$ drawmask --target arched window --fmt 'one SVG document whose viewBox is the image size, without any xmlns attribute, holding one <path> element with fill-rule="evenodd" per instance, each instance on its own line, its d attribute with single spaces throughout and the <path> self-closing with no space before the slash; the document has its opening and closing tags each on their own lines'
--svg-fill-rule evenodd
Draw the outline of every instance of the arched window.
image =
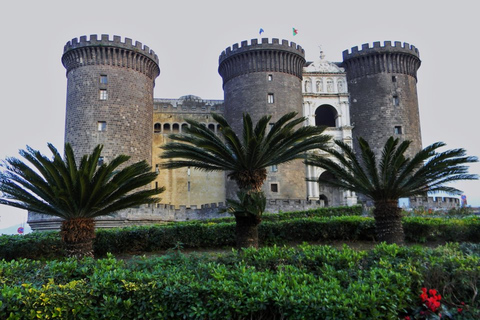
<svg viewBox="0 0 480 320">
<path fill-rule="evenodd" d="M 154 126 L 154 133 L 160 133 L 161 131 L 161 124 L 159 123 L 155 123 Z"/>
<path fill-rule="evenodd" d="M 188 124 L 187 123 L 183 123 L 181 126 L 181 131 L 184 132 L 185 128 L 188 128 Z"/>
<path fill-rule="evenodd" d="M 166 133 L 170 133 L 170 128 L 171 128 L 169 123 L 165 123 L 163 126 L 163 132 Z"/>
<path fill-rule="evenodd" d="M 214 132 L 215 132 L 215 124 L 208 124 L 208 129 Z"/>
<path fill-rule="evenodd" d="M 338 114 L 335 108 L 329 105 L 323 105 L 319 107 L 318 107 L 315 112 L 315 125 L 318 126 L 336 127 L 336 119 L 338 115 Z"/>
<path fill-rule="evenodd" d="M 172 132 L 174 133 L 178 133 L 180 128 L 179 124 L 178 123 L 174 123 L 176 124 L 173 124 L 172 128 Z"/>
<path fill-rule="evenodd" d="M 336 180 L 336 179 L 335 175 L 327 171 L 324 171 L 320 176 L 321 179 L 330 181 L 335 180 Z"/>
</svg>

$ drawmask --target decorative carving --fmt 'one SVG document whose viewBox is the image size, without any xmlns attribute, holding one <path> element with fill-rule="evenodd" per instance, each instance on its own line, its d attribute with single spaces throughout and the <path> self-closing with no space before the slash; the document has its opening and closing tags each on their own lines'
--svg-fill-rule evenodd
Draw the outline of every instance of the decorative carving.
<svg viewBox="0 0 480 320">
<path fill-rule="evenodd" d="M 328 93 L 332 93 L 334 90 L 333 86 L 334 86 L 333 80 L 332 78 L 328 78 L 327 81 L 327 91 Z"/>
<path fill-rule="evenodd" d="M 323 92 L 323 81 L 322 79 L 318 79 L 316 82 L 316 92 Z"/>
</svg>

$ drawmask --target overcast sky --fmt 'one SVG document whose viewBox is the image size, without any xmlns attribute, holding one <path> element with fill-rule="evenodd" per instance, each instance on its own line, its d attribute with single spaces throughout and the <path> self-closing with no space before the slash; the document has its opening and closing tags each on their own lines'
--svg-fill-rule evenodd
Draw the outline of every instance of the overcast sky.
<svg viewBox="0 0 480 320">
<path fill-rule="evenodd" d="M 18 155 L 18 150 L 28 145 L 48 154 L 47 142 L 51 142 L 63 151 L 66 91 L 65 70 L 61 63 L 63 47 L 67 41 L 83 35 L 98 34 L 121 35 L 146 44 L 158 54 L 161 72 L 157 79 L 154 96 L 158 98 L 177 98 L 190 93 L 206 99 L 223 99 L 221 79 L 217 72 L 219 55 L 225 48 L 243 40 L 260 38 L 258 31 L 262 27 L 265 31 L 262 37 L 286 39 L 301 45 L 306 50 L 306 59 L 310 61 L 318 58 L 320 44 L 329 61 L 342 61 L 342 50 L 369 42 L 389 40 L 407 42 L 419 48 L 422 64 L 418 73 L 418 89 L 423 145 L 444 140 L 449 148 L 465 147 L 469 155 L 480 156 L 479 129 L 480 108 L 477 97 L 480 68 L 478 33 L 480 26 L 476 1 L 450 1 L 445 3 L 415 0 L 391 1 L 348 0 L 344 1 L 253 1 L 249 0 L 235 1 L 141 1 L 108 0 L 96 1 L 3 1 L 0 8 L 0 25 L 1 35 L 0 60 L 2 64 L 0 92 L 0 159 Z M 465 192 L 471 205 L 480 206 L 480 181 L 470 181 L 454 184 Z M 0 229 L 25 218 L 25 213 L 0 205 Z M 469 172 L 480 174 L 480 164 L 473 164 Z M 292 36 L 292 26 L 298 30 L 298 35 Z"/>
</svg>

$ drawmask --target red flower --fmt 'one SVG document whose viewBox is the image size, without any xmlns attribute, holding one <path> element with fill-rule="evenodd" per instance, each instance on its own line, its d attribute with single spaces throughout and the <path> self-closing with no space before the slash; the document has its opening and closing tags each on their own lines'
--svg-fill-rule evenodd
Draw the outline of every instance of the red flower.
<svg viewBox="0 0 480 320">
<path fill-rule="evenodd" d="M 458 313 L 462 313 L 463 309 L 461 308 L 457 308 L 457 311 Z"/>
<path fill-rule="evenodd" d="M 437 293 L 438 292 L 434 289 L 431 289 L 430 288 L 429 293 L 431 296 L 435 296 Z"/>
<path fill-rule="evenodd" d="M 426 295 L 427 291 L 427 287 L 426 289 L 425 287 L 421 289 L 423 293 L 425 293 Z"/>
<path fill-rule="evenodd" d="M 404 320 L 411 320 L 410 316 L 405 316 Z"/>
<path fill-rule="evenodd" d="M 461 305 L 465 305 L 465 304 L 462 300 Z"/>
</svg>

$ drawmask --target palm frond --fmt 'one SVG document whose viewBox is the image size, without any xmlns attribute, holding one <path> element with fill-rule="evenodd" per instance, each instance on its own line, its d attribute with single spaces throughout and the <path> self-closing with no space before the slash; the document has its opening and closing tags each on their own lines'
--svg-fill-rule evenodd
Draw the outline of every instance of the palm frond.
<svg viewBox="0 0 480 320">
<path fill-rule="evenodd" d="M 27 163 L 15 158 L 7 158 L 2 165 L 3 169 L 0 173 L 0 203 L 31 211 L 60 217 L 65 219 L 80 218 L 91 218 L 112 213 L 116 211 L 130 207 L 157 202 L 159 198 L 153 197 L 162 192 L 163 188 L 148 190 L 143 187 L 155 180 L 157 174 L 151 171 L 151 167 L 144 161 L 125 166 L 129 156 L 118 156 L 109 163 L 98 167 L 98 160 L 102 150 L 102 146 L 97 146 L 90 155 L 83 156 L 77 168 L 73 150 L 69 144 L 65 144 L 65 159 L 62 158 L 55 147 L 50 144 L 48 146 L 53 156 L 51 160 L 37 151 L 27 146 L 26 150 L 21 150 L 20 155 L 25 159 Z M 121 166 L 124 166 L 120 171 L 116 170 Z"/>
<path fill-rule="evenodd" d="M 358 158 L 352 148 L 340 141 L 334 141 L 341 151 L 332 148 L 326 150 L 335 160 L 313 155 L 307 159 L 306 164 L 320 167 L 335 175 L 337 179 L 332 181 L 321 178 L 321 182 L 353 191 L 364 195 L 375 201 L 395 200 L 399 198 L 420 195 L 429 192 L 443 191 L 449 193 L 457 194 L 462 191 L 445 184 L 457 181 L 478 179 L 477 175 L 468 173 L 468 163 L 478 162 L 478 158 L 466 156 L 465 149 L 455 149 L 437 153 L 438 148 L 445 146 L 442 142 L 435 143 L 421 150 L 410 159 L 405 157 L 405 153 L 410 145 L 410 141 L 401 142 L 391 136 L 385 145 L 378 163 L 373 151 L 365 140 L 358 138 L 361 154 Z"/>
<path fill-rule="evenodd" d="M 185 167 L 192 167 L 202 170 L 212 171 L 223 170 L 230 171 L 229 177 L 241 177 L 243 172 L 254 172 L 272 165 L 277 165 L 297 159 L 303 158 L 306 151 L 319 148 L 326 148 L 330 137 L 322 134 L 325 128 L 313 127 L 298 127 L 304 123 L 305 118 L 295 118 L 296 113 L 292 112 L 281 117 L 272 127 L 268 128 L 271 118 L 270 116 L 264 116 L 254 125 L 249 114 L 243 114 L 243 132 L 238 136 L 223 116 L 216 114 L 211 115 L 219 123 L 221 137 L 216 135 L 198 122 L 193 120 L 187 120 L 190 126 L 183 135 L 170 135 L 171 142 L 162 147 L 164 151 L 161 157 L 166 160 L 161 166 L 170 169 Z"/>
</svg>

